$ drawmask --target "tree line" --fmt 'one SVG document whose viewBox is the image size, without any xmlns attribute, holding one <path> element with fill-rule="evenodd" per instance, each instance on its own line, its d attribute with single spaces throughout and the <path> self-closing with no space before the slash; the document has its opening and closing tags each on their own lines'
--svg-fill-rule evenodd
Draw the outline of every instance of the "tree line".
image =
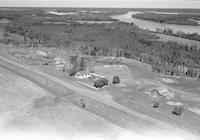
<svg viewBox="0 0 200 140">
<path fill-rule="evenodd" d="M 44 45 L 53 43 L 57 45 L 50 45 L 50 47 L 59 47 L 63 46 L 69 49 L 75 48 L 85 55 L 100 56 L 109 56 L 131 58 L 152 65 L 152 70 L 156 72 L 164 73 L 170 75 L 182 75 L 192 77 L 196 77 L 200 78 L 200 49 L 196 46 L 191 46 L 180 44 L 176 42 L 167 42 L 157 41 L 155 36 L 150 35 L 147 31 L 142 30 L 133 24 L 123 23 L 112 23 L 114 24 L 90 25 L 87 24 L 81 25 L 59 26 L 59 31 L 49 28 L 53 30 L 53 32 L 49 32 L 49 30 L 39 30 L 36 26 L 29 28 L 25 26 L 21 26 L 9 25 L 5 28 L 7 32 L 19 34 L 31 40 L 36 40 Z M 169 33 L 172 31 L 165 31 Z M 60 31 L 63 31 L 62 34 Z M 43 27 L 40 28 L 43 29 Z"/>
<path fill-rule="evenodd" d="M 156 32 L 161 33 L 168 35 L 175 36 L 175 37 L 179 37 L 192 40 L 199 41 L 200 41 L 200 35 L 197 33 L 185 33 L 181 31 L 177 31 L 175 34 L 172 29 L 165 29 L 163 30 L 158 28 L 157 27 Z"/>
</svg>

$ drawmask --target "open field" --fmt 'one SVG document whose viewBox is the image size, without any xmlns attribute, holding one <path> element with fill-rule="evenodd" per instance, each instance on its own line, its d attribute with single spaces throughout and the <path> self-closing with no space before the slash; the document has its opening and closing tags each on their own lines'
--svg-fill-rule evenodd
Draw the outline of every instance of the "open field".
<svg viewBox="0 0 200 140">
<path fill-rule="evenodd" d="M 8 132 L 15 135 L 15 131 L 21 130 L 17 133 L 23 133 L 31 131 L 35 131 L 36 136 L 44 135 L 45 138 L 53 139 L 54 136 L 58 137 L 59 135 L 64 138 L 72 138 L 80 135 L 84 137 L 89 134 L 94 135 L 94 137 L 98 137 L 97 136 L 110 139 L 114 134 L 117 139 L 119 133 L 127 131 L 94 114 L 87 111 L 83 110 L 78 107 L 74 105 L 69 101 L 62 98 L 55 94 L 55 95 L 39 87 L 32 82 L 18 75 L 3 68 L 0 68 L 1 76 L 0 80 L 0 84 L 1 108 L 1 134 L 3 130 L 7 133 L 8 130 L 12 132 Z M 50 132 L 52 131 L 56 134 L 52 134 L 52 138 L 45 134 Z M 12 138 L 12 136 L 5 136 L 6 139 Z M 40 133 L 41 130 L 44 134 Z M 20 138 L 20 135 L 17 136 Z"/>
</svg>

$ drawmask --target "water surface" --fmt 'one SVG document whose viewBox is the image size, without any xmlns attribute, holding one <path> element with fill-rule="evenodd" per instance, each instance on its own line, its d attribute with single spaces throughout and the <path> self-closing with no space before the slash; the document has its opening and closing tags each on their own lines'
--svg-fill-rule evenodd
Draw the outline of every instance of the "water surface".
<svg viewBox="0 0 200 140">
<path fill-rule="evenodd" d="M 116 19 L 122 22 L 133 23 L 136 25 L 138 25 L 140 28 L 145 29 L 152 31 L 156 31 L 157 28 L 158 30 L 158 28 L 163 30 L 164 29 L 169 29 L 169 28 L 173 30 L 174 32 L 181 31 L 185 33 L 195 33 L 195 32 L 199 34 L 200 34 L 200 26 L 184 25 L 169 24 L 161 23 L 145 20 L 134 18 L 132 18 L 133 13 L 134 14 L 141 13 L 143 12 L 129 12 L 126 14 L 111 16 L 113 19 Z"/>
</svg>

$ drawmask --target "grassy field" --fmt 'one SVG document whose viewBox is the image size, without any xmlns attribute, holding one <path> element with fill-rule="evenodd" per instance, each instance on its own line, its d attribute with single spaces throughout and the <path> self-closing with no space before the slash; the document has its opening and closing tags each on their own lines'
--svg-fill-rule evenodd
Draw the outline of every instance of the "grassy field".
<svg viewBox="0 0 200 140">
<path fill-rule="evenodd" d="M 83 139 L 87 138 L 87 134 L 91 134 L 90 137 L 94 137 L 98 136 L 102 138 L 100 139 L 112 138 L 112 134 L 119 138 L 121 132 L 125 134 L 126 130 L 114 124 L 95 114 L 88 111 L 84 110 L 78 106 L 73 104 L 69 99 L 70 98 L 61 97 L 54 95 L 50 92 L 40 87 L 34 83 L 18 75 L 3 68 L 0 68 L 1 75 L 0 76 L 0 89 L 1 87 L 0 96 L 1 98 L 0 103 L 2 104 L 0 108 L 1 116 L 0 118 L 1 122 L 0 129 L 1 127 L 0 135 L 5 139 L 20 139 L 24 140 L 31 136 L 33 138 L 40 139 L 40 138 L 52 140 L 57 139 L 62 140 L 67 138 L 71 139 L 77 137 L 77 135 L 81 135 Z M 77 96 L 72 98 L 78 102 L 80 97 Z M 26 136 L 25 133 L 30 133 Z"/>
<path fill-rule="evenodd" d="M 199 81 L 197 80 L 182 79 L 172 80 L 174 82 L 170 84 L 162 81 L 163 77 L 152 73 L 148 70 L 148 66 L 141 64 L 139 68 L 137 63 L 133 62 L 128 64 L 125 60 L 124 62 L 129 68 L 133 75 L 133 81 L 128 83 L 122 83 L 123 86 L 111 86 L 107 88 L 109 94 L 113 96 L 114 100 L 119 103 L 138 111 L 156 118 L 156 119 L 164 121 L 172 124 L 177 125 L 183 128 L 197 133 L 199 130 L 199 124 L 197 123 L 199 120 L 199 116 L 198 111 L 200 102 L 199 87 L 198 89 Z M 144 93 L 150 89 L 155 89 L 159 87 L 166 88 L 175 94 L 175 98 L 168 99 L 161 97 L 155 97 L 152 95 L 148 95 Z M 184 110 L 184 114 L 180 117 L 174 116 L 171 112 L 174 106 L 166 103 L 170 101 L 176 103 L 178 102 L 183 103 Z M 154 109 L 153 106 L 155 103 L 159 103 L 160 105 L 159 109 Z M 197 108 L 197 112 L 191 112 L 190 109 L 193 108 Z M 174 78 L 169 77 L 170 80 Z"/>
</svg>

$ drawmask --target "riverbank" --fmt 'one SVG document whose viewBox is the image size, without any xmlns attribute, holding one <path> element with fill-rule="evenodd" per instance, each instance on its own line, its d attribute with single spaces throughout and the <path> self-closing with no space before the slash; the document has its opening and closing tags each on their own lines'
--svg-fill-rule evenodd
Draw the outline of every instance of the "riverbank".
<svg viewBox="0 0 200 140">
<path fill-rule="evenodd" d="M 188 15 L 184 14 L 168 14 L 156 13 L 144 12 L 146 13 L 135 14 L 131 16 L 134 18 L 136 18 L 145 20 L 152 21 L 160 23 L 173 24 L 182 25 L 186 25 L 199 26 L 199 23 L 195 21 L 193 21 L 198 18 L 199 18 L 199 15 L 187 14 Z M 189 20 L 192 19 L 193 19 L 193 20 Z"/>
<path fill-rule="evenodd" d="M 145 20 L 131 17 L 133 16 L 131 15 L 140 14 L 144 12 L 140 12 L 130 11 L 128 13 L 119 15 L 111 16 L 113 18 L 122 22 L 131 23 L 133 23 L 141 28 L 146 30 L 153 31 L 155 32 L 158 28 L 163 30 L 166 29 L 171 29 L 175 32 L 177 32 L 181 31 L 187 34 L 188 33 L 193 34 L 191 33 L 196 33 L 200 34 L 200 26 L 184 25 L 170 24 L 154 22 L 155 21 Z"/>
<path fill-rule="evenodd" d="M 197 33 L 191 33 L 193 34 L 187 33 L 187 34 L 183 32 L 180 31 L 175 33 L 175 31 L 174 33 L 172 29 L 168 29 L 160 30 L 162 29 L 157 29 L 156 32 L 158 33 L 167 35 L 172 36 L 183 38 L 196 41 L 200 41 L 200 35 Z"/>
<path fill-rule="evenodd" d="M 162 34 L 158 33 L 154 33 L 155 35 L 159 37 L 159 39 L 157 40 L 162 41 L 167 41 L 165 42 L 170 41 L 175 41 L 175 42 L 191 46 L 198 46 L 196 47 L 200 48 L 200 42 L 198 41 L 191 40 L 182 38 L 169 35 Z"/>
</svg>

